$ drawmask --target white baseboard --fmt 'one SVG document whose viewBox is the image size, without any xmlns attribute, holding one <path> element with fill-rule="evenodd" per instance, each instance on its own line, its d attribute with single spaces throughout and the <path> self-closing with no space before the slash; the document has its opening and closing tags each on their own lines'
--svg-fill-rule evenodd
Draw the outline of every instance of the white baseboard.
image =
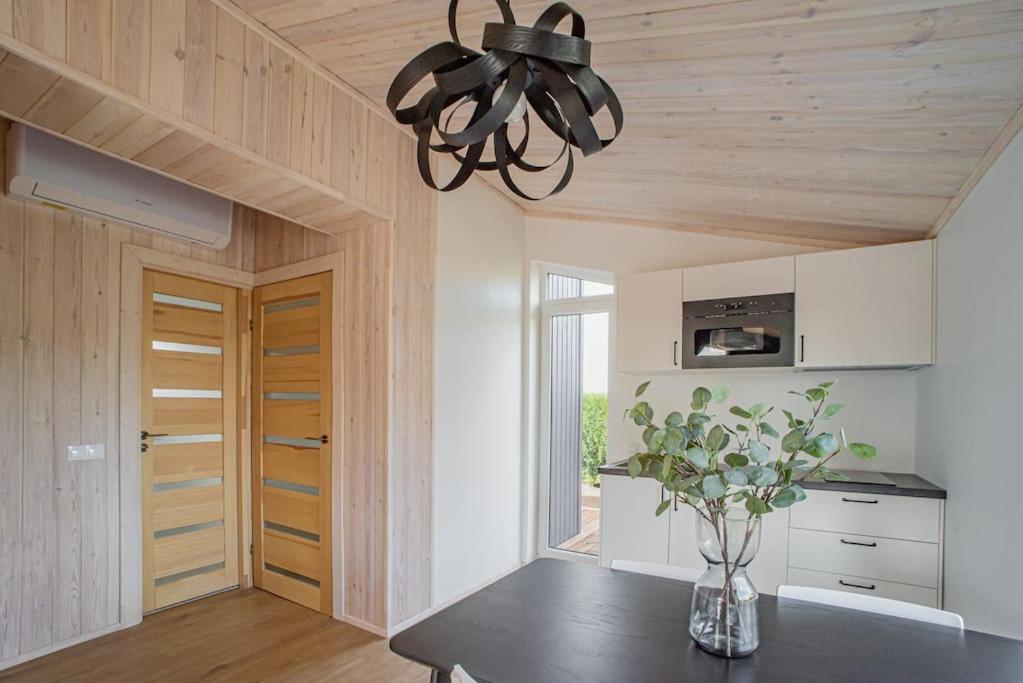
<svg viewBox="0 0 1023 683">
<path fill-rule="evenodd" d="M 22 654 L 0 661 L 0 671 L 4 670 L 53 653 L 123 629 L 129 627 L 118 623 L 90 633 L 81 635 L 42 647 L 27 653 Z"/>
<path fill-rule="evenodd" d="M 516 571 L 522 567 L 524 563 L 518 563 L 469 589 L 462 592 L 422 612 L 415 616 L 388 629 L 387 637 L 391 637 L 452 605 Z"/>
</svg>

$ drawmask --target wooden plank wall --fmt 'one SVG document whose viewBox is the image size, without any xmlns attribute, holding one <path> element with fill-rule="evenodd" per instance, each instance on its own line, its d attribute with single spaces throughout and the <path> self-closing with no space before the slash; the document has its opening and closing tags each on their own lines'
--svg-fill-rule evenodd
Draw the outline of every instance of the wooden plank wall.
<svg viewBox="0 0 1023 683">
<path fill-rule="evenodd" d="M 308 235 L 298 227 L 262 214 L 258 227 L 241 229 L 239 243 L 222 252 L 210 252 L 107 225 L 108 239 L 124 239 L 255 272 L 341 248 L 346 250 L 346 351 L 346 443 L 345 522 L 346 616 L 383 629 L 404 621 L 428 608 L 431 604 L 433 291 L 436 235 L 434 196 L 416 176 L 413 142 L 288 45 L 212 0 L 0 0 L 0 44 L 33 49 L 79 74 L 98 79 L 122 95 L 201 128 L 221 144 L 239 144 L 249 152 L 327 185 L 389 216 L 391 220 L 353 230 L 337 238 Z M 45 239 L 45 230 L 32 239 Z"/>
<path fill-rule="evenodd" d="M 118 622 L 119 583 L 118 448 L 119 261 L 122 241 L 221 265 L 250 269 L 254 265 L 255 241 L 245 224 L 237 225 L 236 240 L 223 252 L 187 245 L 91 218 L 0 195 L 0 381 L 4 387 L 0 417 L 0 662 L 100 631 Z M 68 463 L 67 444 L 105 443 L 105 460 Z M 7 124 L 0 120 L 0 153 Z"/>
<path fill-rule="evenodd" d="M 187 180 L 193 183 L 323 231 L 338 232 L 366 221 L 388 219 L 393 215 L 393 187 L 389 182 L 399 131 L 289 49 L 209 0 L 3 0 L 0 4 L 0 45 L 34 63 L 22 68 L 18 57 L 1 73 L 25 83 L 24 97 L 0 97 L 8 116 L 23 117 L 35 104 L 33 123 Z"/>
</svg>

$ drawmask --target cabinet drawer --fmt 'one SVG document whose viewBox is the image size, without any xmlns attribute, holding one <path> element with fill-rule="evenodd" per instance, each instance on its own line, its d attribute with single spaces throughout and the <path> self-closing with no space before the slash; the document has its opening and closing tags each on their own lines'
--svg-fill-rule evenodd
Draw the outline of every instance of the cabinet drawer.
<svg viewBox="0 0 1023 683">
<path fill-rule="evenodd" d="M 807 499 L 791 508 L 791 526 L 796 528 L 876 536 L 934 543 L 939 542 L 940 528 L 940 501 L 936 499 L 917 498 L 902 496 L 809 490 Z"/>
<path fill-rule="evenodd" d="M 938 591 L 935 589 L 888 582 L 867 578 L 797 569 L 790 569 L 788 573 L 788 581 L 790 585 L 829 589 L 875 596 L 913 603 L 933 608 L 938 608 Z"/>
<path fill-rule="evenodd" d="M 939 545 L 930 543 L 797 529 L 790 529 L 789 567 L 871 578 L 934 588 L 938 588 Z"/>
</svg>

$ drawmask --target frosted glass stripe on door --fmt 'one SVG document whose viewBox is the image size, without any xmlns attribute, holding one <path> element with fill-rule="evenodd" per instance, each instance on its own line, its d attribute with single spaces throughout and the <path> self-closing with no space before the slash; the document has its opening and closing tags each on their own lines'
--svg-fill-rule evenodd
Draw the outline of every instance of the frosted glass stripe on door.
<svg viewBox="0 0 1023 683">
<path fill-rule="evenodd" d="M 182 389 L 158 389 L 154 388 L 152 394 L 154 398 L 199 398 L 222 399 L 222 392 L 219 390 L 204 390 Z"/>
<path fill-rule="evenodd" d="M 264 521 L 264 528 L 286 534 L 298 537 L 315 542 L 319 542 L 320 536 L 317 534 L 297 529 L 287 526 L 268 521 Z"/>
<path fill-rule="evenodd" d="M 307 345 L 303 346 L 282 347 L 272 348 L 264 348 L 264 356 L 278 356 L 301 355 L 319 353 L 320 349 L 319 345 Z"/>
<path fill-rule="evenodd" d="M 222 349 L 218 347 L 171 342 L 158 341 L 154 340 L 152 343 L 152 349 L 160 351 L 167 351 L 213 355 L 222 355 Z"/>
<path fill-rule="evenodd" d="M 214 520 L 212 521 L 155 531 L 153 535 L 157 539 L 169 537 L 223 526 L 223 520 Z"/>
<path fill-rule="evenodd" d="M 320 400 L 320 392 L 264 392 L 264 399 L 269 400 L 293 400 L 316 401 Z"/>
<path fill-rule="evenodd" d="M 153 292 L 153 302 L 167 304 L 209 311 L 222 312 L 222 304 L 214 302 L 210 302 L 189 298 Z"/>
<path fill-rule="evenodd" d="M 180 435 L 151 437 L 154 445 L 163 445 L 193 443 L 200 443 L 223 442 L 223 434 L 193 434 L 191 435 Z"/>
<path fill-rule="evenodd" d="M 154 491 L 159 492 L 203 487 L 218 486 L 223 483 L 223 477 L 212 477 L 206 478 L 178 481 L 160 483 L 154 484 Z"/>
<path fill-rule="evenodd" d="M 298 581 L 306 583 L 313 586 L 319 587 L 320 583 L 319 581 L 271 564 L 265 562 L 264 567 L 267 570 Z"/>
<path fill-rule="evenodd" d="M 319 495 L 319 488 L 305 485 L 297 484 L 290 482 L 267 478 L 263 478 L 264 485 L 276 488 L 312 495 Z"/>
<path fill-rule="evenodd" d="M 217 563 L 189 570 L 155 579 L 155 585 L 160 586 L 184 579 L 219 570 L 225 567 L 225 562 Z"/>
<path fill-rule="evenodd" d="M 268 443 L 280 445 L 284 445 L 303 448 L 314 448 L 318 449 L 323 444 L 317 439 L 310 439 L 276 436 L 268 435 L 264 435 L 263 438 L 264 443 Z"/>
<path fill-rule="evenodd" d="M 319 297 L 310 298 L 280 303 L 264 305 L 263 310 L 265 314 L 310 307 L 318 306 L 320 301 Z"/>
</svg>

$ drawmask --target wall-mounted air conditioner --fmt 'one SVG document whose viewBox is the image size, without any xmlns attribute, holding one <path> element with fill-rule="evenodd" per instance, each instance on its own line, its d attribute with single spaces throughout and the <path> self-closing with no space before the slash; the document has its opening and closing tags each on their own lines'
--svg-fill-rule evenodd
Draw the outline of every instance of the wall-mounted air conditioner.
<svg viewBox="0 0 1023 683">
<path fill-rule="evenodd" d="M 219 249 L 230 243 L 232 218 L 231 201 L 24 125 L 15 124 L 9 129 L 7 144 L 7 168 L 10 194 L 83 212 L 168 236 Z"/>
</svg>

